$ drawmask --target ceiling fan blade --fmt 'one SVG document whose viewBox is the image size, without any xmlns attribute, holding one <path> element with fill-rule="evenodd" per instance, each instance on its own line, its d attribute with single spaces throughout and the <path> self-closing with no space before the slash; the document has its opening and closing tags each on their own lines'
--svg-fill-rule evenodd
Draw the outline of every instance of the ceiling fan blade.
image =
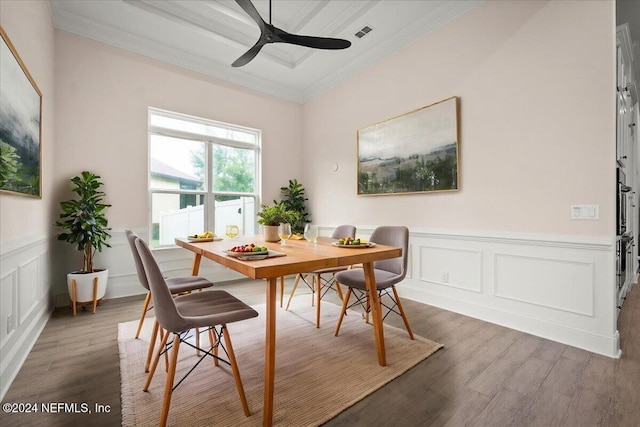
<svg viewBox="0 0 640 427">
<path fill-rule="evenodd" d="M 261 32 L 265 32 L 265 22 L 253 5 L 250 0 L 236 0 L 236 3 L 256 22 L 260 28 Z"/>
<path fill-rule="evenodd" d="M 351 42 L 345 39 L 341 39 L 322 37 L 305 36 L 288 33 L 279 29 L 276 32 L 277 37 L 283 42 L 318 49 L 329 49 L 334 50 L 347 48 L 351 46 Z"/>
<path fill-rule="evenodd" d="M 255 45 L 235 61 L 232 63 L 232 67 L 240 67 L 250 62 L 259 52 L 265 43 L 261 37 Z"/>
</svg>

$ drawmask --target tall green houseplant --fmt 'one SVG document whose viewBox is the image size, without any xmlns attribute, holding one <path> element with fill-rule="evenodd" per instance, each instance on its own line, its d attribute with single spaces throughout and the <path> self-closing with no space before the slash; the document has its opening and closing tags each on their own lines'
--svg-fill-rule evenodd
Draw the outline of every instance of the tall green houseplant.
<svg viewBox="0 0 640 427">
<path fill-rule="evenodd" d="M 309 214 L 306 210 L 306 201 L 309 199 L 305 197 L 305 189 L 302 184 L 298 183 L 297 179 L 289 180 L 288 187 L 282 187 L 280 188 L 283 199 L 280 203 L 284 205 L 285 209 L 291 211 L 296 212 L 298 216 L 294 223 L 291 223 L 293 233 L 302 233 L 304 229 L 305 223 L 310 223 Z"/>
<path fill-rule="evenodd" d="M 61 202 L 60 205 L 61 209 L 60 220 L 53 224 L 63 229 L 58 235 L 58 240 L 68 242 L 75 245 L 78 251 L 82 251 L 84 255 L 84 260 L 81 272 L 88 273 L 94 272 L 93 259 L 96 251 L 101 252 L 104 247 L 111 247 L 107 241 L 110 237 L 108 223 L 103 211 L 112 205 L 102 203 L 105 193 L 100 190 L 103 184 L 99 176 L 84 170 L 81 175 L 71 178 L 72 190 L 79 198 Z"/>
</svg>

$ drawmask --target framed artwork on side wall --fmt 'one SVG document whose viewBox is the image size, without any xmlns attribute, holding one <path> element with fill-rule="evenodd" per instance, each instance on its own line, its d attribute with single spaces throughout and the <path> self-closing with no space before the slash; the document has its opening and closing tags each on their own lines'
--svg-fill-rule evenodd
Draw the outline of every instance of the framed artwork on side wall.
<svg viewBox="0 0 640 427">
<path fill-rule="evenodd" d="M 0 45 L 0 192 L 41 198 L 41 128 L 42 94 L 3 28 L 0 27 L 1 40 Z"/>
<path fill-rule="evenodd" d="M 454 191 L 459 189 L 459 104 L 458 97 L 452 97 L 419 109 L 358 130 L 357 135 L 357 151 L 358 195 L 382 195 L 420 193 L 442 191 Z"/>
</svg>

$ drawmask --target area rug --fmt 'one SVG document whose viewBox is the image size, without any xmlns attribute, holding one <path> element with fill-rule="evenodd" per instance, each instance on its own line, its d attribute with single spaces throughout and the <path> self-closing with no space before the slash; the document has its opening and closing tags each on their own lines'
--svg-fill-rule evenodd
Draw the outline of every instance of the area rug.
<svg viewBox="0 0 640 427">
<path fill-rule="evenodd" d="M 334 337 L 334 330 L 341 307 L 322 301 L 321 329 L 315 328 L 315 309 L 306 298 L 298 298 L 287 312 L 279 307 L 276 313 L 277 325 L 275 390 L 273 423 L 279 426 L 317 426 L 327 421 L 403 373 L 438 350 L 442 345 L 418 336 L 412 341 L 405 330 L 385 325 L 387 367 L 378 366 L 372 326 L 365 323 L 359 312 L 351 312 L 344 318 L 339 337 Z M 265 305 L 253 306 L 261 314 L 256 318 L 228 325 L 251 414 L 250 418 L 244 415 L 230 368 L 222 363 L 216 368 L 210 358 L 205 359 L 173 393 L 168 422 L 171 426 L 258 426 L 262 424 L 264 368 Z M 140 339 L 134 339 L 137 321 L 118 324 L 118 337 L 121 377 L 122 426 L 158 426 L 166 375 L 162 360 L 153 379 L 149 392 L 142 391 L 146 377 L 144 365 L 153 319 L 146 319 Z M 176 382 L 196 361 L 195 351 L 184 344 L 180 349 Z"/>
</svg>

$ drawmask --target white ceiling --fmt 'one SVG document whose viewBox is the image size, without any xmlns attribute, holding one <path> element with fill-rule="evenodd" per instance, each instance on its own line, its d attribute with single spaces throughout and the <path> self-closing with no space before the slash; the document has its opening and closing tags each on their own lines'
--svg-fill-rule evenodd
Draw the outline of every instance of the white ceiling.
<svg viewBox="0 0 640 427">
<path fill-rule="evenodd" d="M 320 50 L 285 44 L 270 44 L 264 47 L 255 59 L 243 67 L 233 69 L 230 64 L 256 43 L 261 33 L 254 21 L 232 0 L 50 0 L 54 23 L 57 28 L 269 94 L 300 103 L 306 102 L 422 36 L 450 22 L 462 14 L 481 4 L 482 0 L 272 0 L 272 24 L 288 32 L 297 34 L 348 39 L 353 45 L 346 50 Z M 251 0 L 265 21 L 269 22 L 269 0 Z M 354 35 L 366 25 L 374 30 L 361 39 Z"/>
</svg>

